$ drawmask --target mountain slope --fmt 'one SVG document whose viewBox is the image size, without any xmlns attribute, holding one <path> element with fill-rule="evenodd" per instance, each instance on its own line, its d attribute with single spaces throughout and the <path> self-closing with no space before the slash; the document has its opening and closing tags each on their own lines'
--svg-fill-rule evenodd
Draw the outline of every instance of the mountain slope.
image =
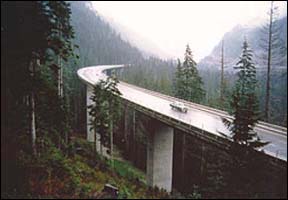
<svg viewBox="0 0 288 200">
<path fill-rule="evenodd" d="M 154 57 L 144 58 L 142 51 L 132 45 L 127 41 L 123 40 L 119 33 L 116 32 L 93 8 L 91 2 L 70 1 L 72 14 L 71 17 L 71 23 L 75 32 L 75 38 L 74 43 L 79 45 L 79 49 L 75 51 L 79 54 L 80 59 L 75 63 L 71 60 L 67 63 L 67 67 L 64 68 L 64 78 L 65 86 L 64 91 L 68 97 L 68 100 L 70 105 L 72 123 L 78 131 L 84 133 L 86 128 L 85 122 L 86 118 L 86 97 L 85 99 L 86 92 L 85 87 L 78 78 L 76 73 L 78 69 L 86 66 L 106 64 L 132 64 L 139 67 L 144 66 L 148 67 L 151 74 L 158 74 L 154 71 L 166 70 L 165 69 L 172 64 Z M 137 76 L 144 76 L 143 71 Z M 146 81 L 149 83 L 152 81 Z"/>
<path fill-rule="evenodd" d="M 93 10 L 91 5 L 87 2 L 71 2 L 72 16 L 72 24 L 75 30 L 76 36 L 76 42 L 80 47 L 80 58 L 82 54 L 87 59 L 85 64 L 91 65 L 104 64 L 129 63 L 134 62 L 140 59 L 143 59 L 140 51 L 136 48 L 130 45 L 129 43 L 122 40 L 119 34 L 118 34 L 111 28 L 109 24 L 102 20 L 97 13 Z"/>
<path fill-rule="evenodd" d="M 242 46 L 244 38 L 246 37 L 254 53 L 254 63 L 260 65 L 257 67 L 264 67 L 263 62 L 260 57 L 262 53 L 261 42 L 262 28 L 261 26 L 255 27 L 247 27 L 239 25 L 233 28 L 230 32 L 228 32 L 223 36 L 222 40 L 224 40 L 224 44 L 225 64 L 227 66 L 227 70 L 232 70 L 236 63 L 241 53 Z M 220 69 L 221 49 L 221 44 L 222 46 L 221 40 L 214 48 L 211 53 L 211 54 L 202 59 L 199 63 L 199 68 L 213 68 Z M 287 43 L 287 16 L 277 21 L 280 28 L 280 39 Z M 281 63 L 283 65 L 287 64 L 287 55 L 286 60 Z"/>
<path fill-rule="evenodd" d="M 222 39 L 224 39 L 224 55 L 225 69 L 224 78 L 227 82 L 228 87 L 233 87 L 235 79 L 235 74 L 237 71 L 233 68 L 239 60 L 241 54 L 244 37 L 246 37 L 254 53 L 253 60 L 256 65 L 258 85 L 259 83 L 259 89 L 258 93 L 261 112 L 264 111 L 264 103 L 266 91 L 267 67 L 263 58 L 263 51 L 261 47 L 261 26 L 255 27 L 246 27 L 238 25 L 224 35 Z M 287 104 L 287 17 L 278 20 L 278 24 L 280 28 L 280 38 L 283 42 L 284 46 L 286 45 L 286 56 L 284 55 L 278 54 L 276 60 L 279 64 L 274 64 L 277 62 L 272 62 L 270 80 L 271 78 L 271 109 L 270 114 L 271 118 L 269 122 L 280 125 L 287 126 L 287 110 L 286 112 Z M 206 97 L 208 101 L 213 101 L 213 97 L 219 96 L 220 73 L 221 59 L 221 51 L 222 41 L 220 41 L 214 48 L 210 55 L 202 59 L 198 64 L 200 73 L 203 79 L 207 93 Z M 213 106 L 213 103 L 208 105 Z"/>
</svg>

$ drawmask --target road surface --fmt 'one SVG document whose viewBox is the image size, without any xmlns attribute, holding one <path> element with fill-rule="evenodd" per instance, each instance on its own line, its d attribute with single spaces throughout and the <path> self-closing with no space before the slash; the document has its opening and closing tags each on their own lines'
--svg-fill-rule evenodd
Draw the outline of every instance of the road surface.
<svg viewBox="0 0 288 200">
<path fill-rule="evenodd" d="M 182 100 L 138 87 L 123 82 L 119 82 L 118 88 L 122 94 L 122 98 L 126 99 L 132 102 L 178 120 L 217 135 L 223 137 L 220 133 L 229 135 L 229 131 L 223 123 L 222 118 L 232 118 L 226 112 Z M 263 141 L 270 141 L 270 143 L 264 147 L 264 151 L 268 154 L 283 160 L 287 161 L 287 128 L 274 125 L 262 122 L 256 125 L 255 130 Z M 122 65 L 102 65 L 100 66 L 86 67 L 78 70 L 78 75 L 82 80 L 88 84 L 93 85 L 101 79 L 106 79 L 107 77 L 103 72 L 108 69 L 125 67 Z M 188 108 L 188 112 L 184 113 L 171 109 L 170 104 L 175 100 L 183 102 Z"/>
</svg>

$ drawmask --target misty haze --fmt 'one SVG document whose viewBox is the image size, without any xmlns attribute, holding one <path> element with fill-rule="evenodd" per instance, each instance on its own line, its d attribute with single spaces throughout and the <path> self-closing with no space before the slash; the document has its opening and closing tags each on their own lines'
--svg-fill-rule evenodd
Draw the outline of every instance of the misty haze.
<svg viewBox="0 0 288 200">
<path fill-rule="evenodd" d="M 287 1 L 256 1 L 170 2 L 52 1 L 2 1 L 1 7 L 1 198 L 48 198 L 111 199 L 198 198 L 208 199 L 215 198 L 287 198 Z"/>
</svg>

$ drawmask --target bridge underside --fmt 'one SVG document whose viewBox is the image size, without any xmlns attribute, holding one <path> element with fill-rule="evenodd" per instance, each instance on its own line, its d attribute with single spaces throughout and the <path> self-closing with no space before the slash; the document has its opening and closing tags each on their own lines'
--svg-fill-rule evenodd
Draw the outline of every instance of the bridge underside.
<svg viewBox="0 0 288 200">
<path fill-rule="evenodd" d="M 227 169 L 228 165 L 233 161 L 233 155 L 230 155 L 226 140 L 214 136 L 208 133 L 200 132 L 191 126 L 189 130 L 180 123 L 175 124 L 173 121 L 167 125 L 165 121 L 160 123 L 161 118 L 137 107 L 128 103 L 128 107 L 132 108 L 133 112 L 133 119 L 131 120 L 129 113 L 125 111 L 125 119 L 124 132 L 125 148 L 127 152 L 132 150 L 136 151 L 138 147 L 134 148 L 134 143 L 137 130 L 141 132 L 141 128 L 144 124 L 144 132 L 147 137 L 147 157 L 146 161 L 147 183 L 151 186 L 156 186 L 169 192 L 172 190 L 173 150 L 174 148 L 174 187 L 178 190 L 175 186 L 179 186 L 182 191 L 191 191 L 190 188 L 194 184 L 198 185 L 203 183 L 213 191 L 217 189 L 218 183 L 216 177 L 223 177 L 224 184 L 230 173 Z M 261 173 L 261 175 L 251 176 L 252 183 L 256 177 L 261 179 L 259 188 L 251 188 L 251 191 L 262 192 L 258 194 L 271 194 L 271 197 L 280 196 L 287 196 L 287 162 L 282 162 L 259 152 L 254 153 L 266 164 L 256 169 L 255 174 Z M 90 129 L 89 121 L 90 117 L 87 111 L 87 140 L 93 142 L 94 140 L 94 133 Z M 135 120 L 135 110 L 140 113 L 149 117 L 152 120 L 142 120 L 138 116 L 139 121 Z M 90 96 L 92 95 L 92 87 L 87 86 L 87 105 L 91 104 Z M 97 149 L 99 152 L 100 142 L 97 142 Z M 145 149 L 144 156 L 139 158 L 145 161 Z M 137 123 L 143 124 L 137 128 Z M 130 131 L 132 126 L 133 131 Z"/>
<path fill-rule="evenodd" d="M 156 186 L 167 191 L 167 192 L 171 192 L 172 188 L 172 181 L 173 159 L 173 146 L 174 132 L 173 128 L 157 120 L 153 121 L 150 125 L 148 137 L 147 154 L 147 181 L 148 185 L 153 187 Z M 94 142 L 95 135 L 91 128 L 90 121 L 91 117 L 87 111 L 87 140 L 90 142 Z M 90 98 L 92 95 L 92 87 L 87 85 L 87 96 L 86 94 L 87 101 L 87 105 L 93 104 Z M 100 138 L 99 134 L 96 134 L 97 141 L 96 148 L 97 146 L 97 152 L 101 151 L 100 150 Z"/>
</svg>

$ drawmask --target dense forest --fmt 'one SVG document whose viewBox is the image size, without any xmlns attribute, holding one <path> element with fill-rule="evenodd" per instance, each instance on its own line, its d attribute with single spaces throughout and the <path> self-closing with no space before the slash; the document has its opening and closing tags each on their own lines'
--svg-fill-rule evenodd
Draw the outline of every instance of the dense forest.
<svg viewBox="0 0 288 200">
<path fill-rule="evenodd" d="M 236 79 L 236 72 L 233 68 L 236 64 L 238 58 L 241 52 L 241 48 L 244 37 L 247 35 L 247 39 L 251 44 L 252 49 L 254 53 L 254 61 L 256 65 L 257 75 L 257 79 L 259 83 L 258 96 L 260 103 L 259 107 L 262 113 L 264 113 L 265 103 L 267 72 L 267 66 L 263 57 L 263 50 L 261 50 L 261 41 L 258 36 L 263 32 L 262 27 L 245 28 L 247 27 L 236 26 L 232 31 L 225 34 L 220 42 L 213 50 L 210 55 L 199 61 L 197 68 L 203 81 L 206 94 L 204 99 L 199 103 L 223 110 L 229 111 L 229 98 L 231 91 Z M 274 21 L 279 27 L 279 38 L 282 42 L 282 52 L 275 56 L 270 76 L 271 90 L 270 117 L 267 121 L 264 116 L 261 116 L 261 120 L 287 127 L 287 72 L 287 17 Z M 157 71 L 158 67 L 149 67 L 145 66 L 125 69 L 119 78 L 130 83 L 156 91 L 173 96 L 177 96 L 173 90 L 175 83 L 177 63 L 174 61 L 172 65 L 168 65 L 165 71 L 161 70 Z M 221 79 L 221 45 L 223 40 L 226 42 L 223 48 L 224 54 L 224 66 L 225 96 L 226 96 L 225 103 L 221 105 L 220 101 Z M 138 73 L 145 74 L 145 76 L 136 77 Z M 189 45 L 193 50 L 193 43 Z M 183 56 L 185 52 L 185 47 L 183 47 Z M 147 82 L 147 81 L 151 76 L 151 81 Z"/>
<path fill-rule="evenodd" d="M 85 132 L 85 126 L 86 115 L 85 106 L 86 102 L 84 85 L 79 81 L 76 73 L 77 69 L 86 66 L 92 66 L 104 64 L 133 64 L 139 71 L 139 73 L 133 73 L 132 71 L 131 77 L 135 77 L 131 81 L 132 83 L 137 82 L 144 88 L 149 82 L 154 90 L 161 91 L 171 91 L 166 86 L 172 78 L 173 75 L 168 73 L 168 69 L 173 67 L 173 61 L 164 61 L 154 57 L 146 58 L 142 55 L 141 51 L 122 39 L 118 33 L 103 19 L 93 10 L 92 5 L 86 2 L 71 2 L 71 9 L 72 13 L 71 18 L 71 23 L 75 30 L 75 43 L 79 45 L 79 50 L 75 50 L 78 52 L 80 58 L 76 64 L 73 62 L 69 62 L 67 66 L 69 65 L 66 76 L 67 80 L 67 93 L 69 93 L 69 88 L 73 91 L 68 99 L 75 102 L 70 102 L 71 113 L 74 113 L 73 124 L 81 125 L 74 128 L 78 129 L 82 125 L 81 132 Z M 144 77 L 143 74 L 149 74 L 148 76 L 139 82 L 137 81 Z M 159 79 L 157 74 L 163 74 L 163 77 Z M 78 108 L 84 108 L 81 110 Z"/>
<path fill-rule="evenodd" d="M 96 107 L 108 99 L 110 104 L 118 107 L 109 92 L 94 90 L 95 95 L 93 99 L 96 105 L 86 108 L 86 88 L 77 75 L 77 70 L 86 66 L 114 64 L 130 64 L 130 67 L 123 68 L 116 74 L 120 80 L 159 92 L 228 111 L 234 116 L 237 122 L 245 120 L 237 115 L 238 110 L 234 106 L 239 98 L 236 85 L 241 78 L 234 68 L 224 71 L 225 87 L 222 91 L 225 99 L 224 104 L 220 97 L 221 72 L 216 63 L 214 67 L 203 67 L 203 62 L 198 64 L 193 59 L 192 43 L 183 48 L 184 60 L 164 60 L 145 54 L 125 40 L 108 22 L 95 11 L 91 2 L 40 1 L 30 2 L 1 2 L 1 109 L 4 117 L 1 117 L 1 175 L 1 198 L 103 198 L 101 191 L 107 182 L 119 188 L 119 198 L 175 198 L 184 196 L 177 192 L 169 195 L 164 191 L 146 186 L 144 173 L 146 166 L 146 135 L 150 118 L 128 109 L 127 119 L 136 121 L 138 127 L 129 144 L 123 144 L 122 134 L 126 135 L 123 125 L 124 118 L 116 115 L 108 105 Z M 93 116 L 100 110 L 106 118 L 100 123 L 111 135 L 102 140 L 109 145 L 114 126 L 115 144 L 124 152 L 124 156 L 134 164 L 116 158 L 113 163 L 95 152 L 96 146 L 86 141 L 87 127 L 87 108 Z M 254 96 L 255 88 L 246 86 L 246 93 L 242 94 L 240 104 L 243 113 L 249 105 L 252 111 L 246 116 L 252 123 L 245 123 L 245 141 L 237 140 L 238 134 L 234 130 L 236 143 L 246 146 L 255 144 L 247 139 L 255 136 L 251 129 L 258 119 L 256 106 L 259 99 L 261 112 L 264 106 L 266 77 L 265 70 L 259 71 L 249 62 L 248 67 L 252 66 L 252 74 L 248 81 L 260 83 L 258 99 Z M 280 71 L 271 69 L 271 117 L 268 121 L 277 124 L 287 126 L 287 70 Z M 217 193 L 222 184 L 221 180 L 213 180 L 207 183 L 214 183 L 206 188 L 197 188 L 197 179 L 189 179 L 197 175 L 196 170 L 181 182 L 187 186 L 186 197 L 193 198 L 200 198 L 199 190 L 209 196 Z M 242 62 L 246 59 L 250 61 L 250 57 L 245 54 L 247 48 L 241 39 L 237 60 L 241 54 Z M 191 157 L 185 169 L 188 173 L 195 160 L 191 152 L 198 150 L 198 148 L 187 151 L 186 155 Z M 205 146 L 199 141 L 187 137 L 187 149 L 196 146 Z M 212 173 L 211 177 L 219 173 L 218 162 L 206 172 Z M 119 124 L 106 126 L 106 119 L 111 119 L 112 123 L 117 119 Z M 99 130 L 99 121 L 95 116 L 93 130 Z M 197 85 L 196 89 L 185 87 L 190 84 Z M 181 141 L 175 137 L 175 142 L 179 142 L 179 149 Z M 252 100 L 248 97 L 253 90 Z M 206 152 L 214 152 L 213 147 Z M 100 93 L 103 98 L 96 98 Z M 233 125 L 228 125 L 234 131 Z M 236 191 L 239 185 L 234 185 Z M 219 67 L 221 58 L 219 53 Z M 142 170 L 135 169 L 135 165 Z M 189 145 L 198 143 L 202 145 Z M 255 75 L 257 70 L 257 82 Z M 217 52 L 222 50 L 217 48 Z"/>
<path fill-rule="evenodd" d="M 1 117 L 1 172 L 1 197 L 5 198 L 50 197 L 86 197 L 97 196 L 107 182 L 120 186 L 120 197 L 164 197 L 167 193 L 149 189 L 138 179 L 144 176 L 131 166 L 120 161 L 115 161 L 112 171 L 110 163 L 94 155 L 92 146 L 84 140 L 74 138 L 82 137 L 86 139 L 86 87 L 77 76 L 77 70 L 85 66 L 104 64 L 132 63 L 154 67 L 156 63 L 164 67 L 170 64 L 157 58 L 146 59 L 139 50 L 125 41 L 93 10 L 90 2 L 46 2 L 1 2 L 1 110 L 4 117 Z M 133 187 L 130 182 L 136 181 L 137 188 Z M 123 184 L 123 178 L 128 180 Z M 80 153 L 75 150 L 82 149 Z"/>
</svg>

